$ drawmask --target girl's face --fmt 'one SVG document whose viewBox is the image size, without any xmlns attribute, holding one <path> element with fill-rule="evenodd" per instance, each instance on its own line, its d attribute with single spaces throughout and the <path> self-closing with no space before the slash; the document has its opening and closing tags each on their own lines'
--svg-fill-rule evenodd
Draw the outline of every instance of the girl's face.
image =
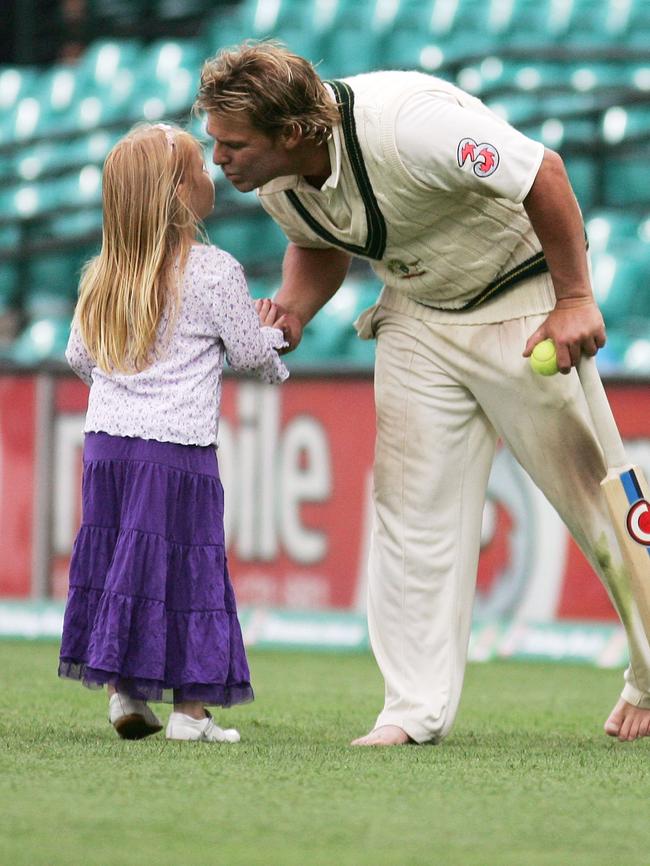
<svg viewBox="0 0 650 866">
<path fill-rule="evenodd" d="M 197 147 L 193 152 L 187 175 L 183 182 L 188 194 L 187 204 L 198 219 L 202 220 L 210 214 L 214 207 L 215 191 L 214 184 L 205 164 L 201 150 Z"/>
</svg>

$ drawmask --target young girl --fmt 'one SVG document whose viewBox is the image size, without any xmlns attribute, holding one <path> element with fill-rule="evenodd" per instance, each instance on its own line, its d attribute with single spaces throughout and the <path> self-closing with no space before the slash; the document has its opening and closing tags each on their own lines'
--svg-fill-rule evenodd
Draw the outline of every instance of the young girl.
<svg viewBox="0 0 650 866">
<path fill-rule="evenodd" d="M 224 355 L 233 369 L 254 373 L 267 383 L 281 382 L 289 375 L 276 350 L 284 345 L 277 318 L 275 306 L 266 300 L 256 314 L 240 265 L 223 250 L 196 242 L 199 224 L 214 206 L 214 185 L 205 167 L 199 143 L 180 128 L 161 124 L 138 126 L 115 146 L 106 159 L 103 178 L 103 242 L 100 254 L 86 265 L 66 357 L 77 374 L 91 386 L 85 428 L 82 522 L 73 550 L 58 675 L 79 680 L 91 687 L 108 686 L 109 719 L 121 737 L 134 740 L 157 732 L 163 727 L 146 700 L 174 702 L 165 734 L 168 739 L 237 742 L 238 731 L 218 728 L 205 706 L 229 706 L 254 699 L 224 551 L 223 494 L 215 453 Z"/>
</svg>

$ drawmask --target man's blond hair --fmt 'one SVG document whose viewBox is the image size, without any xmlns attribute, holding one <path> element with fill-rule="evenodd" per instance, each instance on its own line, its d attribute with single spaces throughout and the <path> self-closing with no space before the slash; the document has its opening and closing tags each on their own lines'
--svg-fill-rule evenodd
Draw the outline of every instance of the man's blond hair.
<svg viewBox="0 0 650 866">
<path fill-rule="evenodd" d="M 251 125 L 272 137 L 284 132 L 299 129 L 304 139 L 323 142 L 339 119 L 336 105 L 311 63 L 275 41 L 247 41 L 239 46 L 222 50 L 204 63 L 195 110 L 210 113 L 235 115 L 244 112 Z"/>
</svg>

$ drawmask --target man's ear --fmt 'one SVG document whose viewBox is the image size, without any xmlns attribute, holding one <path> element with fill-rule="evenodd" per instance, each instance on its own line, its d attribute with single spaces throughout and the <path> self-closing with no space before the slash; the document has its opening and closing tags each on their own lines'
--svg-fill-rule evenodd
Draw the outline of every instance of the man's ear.
<svg viewBox="0 0 650 866">
<path fill-rule="evenodd" d="M 295 149 L 303 140 L 303 131 L 298 123 L 293 123 L 286 126 L 281 133 L 280 137 L 286 149 L 291 150 Z"/>
</svg>

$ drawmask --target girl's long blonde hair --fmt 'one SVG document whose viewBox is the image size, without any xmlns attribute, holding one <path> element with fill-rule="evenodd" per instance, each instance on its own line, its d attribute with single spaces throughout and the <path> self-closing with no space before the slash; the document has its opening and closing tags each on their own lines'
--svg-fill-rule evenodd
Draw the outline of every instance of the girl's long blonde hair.
<svg viewBox="0 0 650 866">
<path fill-rule="evenodd" d="M 103 213 L 103 239 L 100 253 L 86 264 L 82 274 L 75 316 L 83 340 L 96 365 L 106 372 L 135 373 L 149 366 L 154 359 L 163 312 L 168 311 L 167 330 L 175 319 L 180 300 L 180 287 L 173 268 L 178 258 L 178 275 L 182 272 L 191 245 L 199 228 L 199 220 L 179 193 L 180 182 L 189 180 L 192 156 L 200 146 L 189 133 L 166 124 L 144 124 L 136 127 L 113 147 L 104 164 L 102 187 Z"/>
</svg>

